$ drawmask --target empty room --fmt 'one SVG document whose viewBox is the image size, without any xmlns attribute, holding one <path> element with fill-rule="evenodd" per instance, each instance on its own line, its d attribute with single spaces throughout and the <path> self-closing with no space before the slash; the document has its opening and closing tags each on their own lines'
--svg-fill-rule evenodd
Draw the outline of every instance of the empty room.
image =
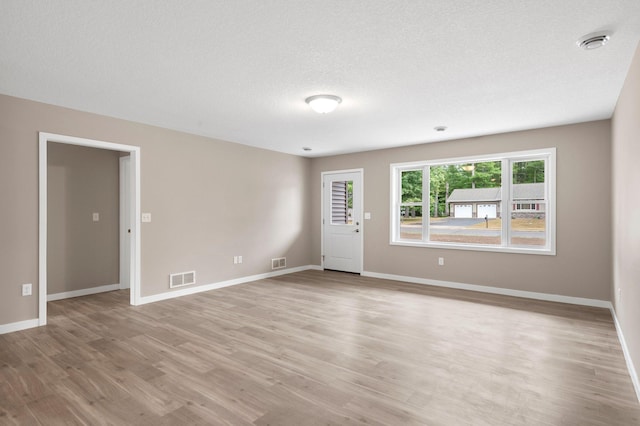
<svg viewBox="0 0 640 426">
<path fill-rule="evenodd" d="M 495 1 L 220 1 L 214 2 L 156 1 L 3 0 L 0 9 L 0 425 L 640 425 L 640 198 L 640 7 L 638 0 Z"/>
</svg>

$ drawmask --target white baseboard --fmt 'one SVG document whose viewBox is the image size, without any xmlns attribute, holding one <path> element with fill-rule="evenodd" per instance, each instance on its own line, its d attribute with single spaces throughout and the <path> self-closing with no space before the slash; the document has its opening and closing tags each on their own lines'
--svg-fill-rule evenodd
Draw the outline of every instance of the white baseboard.
<svg viewBox="0 0 640 426">
<path fill-rule="evenodd" d="M 243 277 L 204 285 L 200 285 L 195 287 L 183 288 L 179 290 L 161 293 L 156 295 L 140 297 L 138 305 L 141 305 L 198 293 L 222 288 L 273 277 L 299 272 L 312 269 L 322 269 L 314 265 L 306 265 L 303 266 L 279 270 L 266 273 Z"/>
<path fill-rule="evenodd" d="M 0 334 L 4 334 L 36 327 L 39 325 L 39 320 L 37 319 L 33 319 L 0 325 Z"/>
<path fill-rule="evenodd" d="M 111 291 L 120 290 L 120 284 L 113 284 L 111 285 L 107 285 L 96 287 L 65 292 L 47 295 L 47 301 L 53 301 L 76 297 L 84 296 L 89 295 Z"/>
<path fill-rule="evenodd" d="M 622 329 L 618 321 L 613 304 L 610 308 L 615 325 L 618 337 L 621 344 L 624 355 L 625 360 L 636 394 L 638 400 L 640 403 L 640 382 L 625 340 Z"/>
<path fill-rule="evenodd" d="M 510 289 L 478 285 L 436 280 L 405 276 L 364 271 L 360 274 L 364 276 L 411 283 L 466 290 L 525 298 L 532 299 L 549 301 L 604 308 L 609 309 L 612 304 L 608 301 L 551 294 Z"/>
</svg>

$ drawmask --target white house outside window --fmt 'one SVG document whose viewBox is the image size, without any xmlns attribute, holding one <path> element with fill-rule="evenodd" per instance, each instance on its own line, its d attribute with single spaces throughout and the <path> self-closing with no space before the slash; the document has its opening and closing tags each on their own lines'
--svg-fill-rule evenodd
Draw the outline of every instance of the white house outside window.
<svg viewBox="0 0 640 426">
<path fill-rule="evenodd" d="M 391 244 L 402 245 L 547 254 L 555 254 L 555 148 L 540 150 L 516 152 L 491 155 L 395 164 L 391 164 Z"/>
</svg>

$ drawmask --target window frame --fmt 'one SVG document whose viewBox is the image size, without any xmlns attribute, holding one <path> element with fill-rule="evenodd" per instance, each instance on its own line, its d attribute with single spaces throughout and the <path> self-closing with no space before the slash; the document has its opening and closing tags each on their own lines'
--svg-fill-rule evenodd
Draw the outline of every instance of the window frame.
<svg viewBox="0 0 640 426">
<path fill-rule="evenodd" d="M 549 255 L 556 255 L 556 147 L 549 148 L 481 155 L 390 164 L 390 218 L 389 241 L 390 245 L 480 251 Z M 500 245 L 447 242 L 429 242 L 430 234 L 429 226 L 430 210 L 430 167 L 457 164 L 464 164 L 486 162 L 491 161 L 501 161 L 501 186 L 500 215 L 502 219 L 501 240 Z M 511 214 L 519 210 L 514 209 L 513 188 L 513 163 L 536 160 L 545 160 L 545 199 L 547 204 L 545 212 L 546 244 L 540 247 L 511 245 Z M 411 170 L 422 170 L 422 210 L 423 214 L 422 235 L 422 240 L 400 239 L 400 211 L 402 191 L 402 172 Z"/>
</svg>

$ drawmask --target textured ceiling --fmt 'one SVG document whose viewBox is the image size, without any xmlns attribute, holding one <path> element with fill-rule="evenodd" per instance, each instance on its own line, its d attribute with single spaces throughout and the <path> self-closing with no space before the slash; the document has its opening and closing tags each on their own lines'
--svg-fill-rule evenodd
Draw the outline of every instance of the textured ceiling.
<svg viewBox="0 0 640 426">
<path fill-rule="evenodd" d="M 497 0 L 427 1 L 381 0 L 292 1 L 288 0 L 171 1 L 1 0 L 0 5 L 0 93 L 298 155 L 319 156 L 610 118 L 640 35 L 640 0 Z M 321 93 L 339 94 L 344 100 L 334 114 L 317 115 L 304 102 L 305 97 Z M 612 31 L 610 44 L 594 51 L 584 51 L 574 45 L 579 36 L 598 30 Z M 449 126 L 443 134 L 432 130 L 437 125 Z M 310 153 L 301 151 L 305 145 L 314 148 Z"/>
</svg>

